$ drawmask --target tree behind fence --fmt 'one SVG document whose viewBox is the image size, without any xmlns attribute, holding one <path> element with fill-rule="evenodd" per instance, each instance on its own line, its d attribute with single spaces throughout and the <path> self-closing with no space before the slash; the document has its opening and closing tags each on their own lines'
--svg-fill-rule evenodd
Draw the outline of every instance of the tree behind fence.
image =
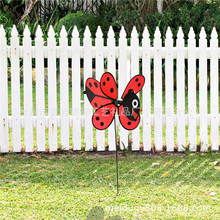
<svg viewBox="0 0 220 220">
<path fill-rule="evenodd" d="M 18 31 L 14 25 L 11 33 L 10 46 L 6 42 L 5 31 L 1 25 L 0 33 L 0 152 L 41 151 L 57 151 L 59 147 L 64 150 L 80 150 L 85 147 L 85 150 L 111 151 L 115 150 L 114 130 L 112 124 L 109 128 L 107 134 L 103 131 L 94 131 L 91 120 L 92 114 L 92 108 L 86 98 L 82 94 L 85 81 L 88 77 L 94 77 L 99 80 L 104 71 L 109 71 L 117 78 L 119 98 L 131 76 L 142 73 L 146 79 L 146 83 L 140 96 L 142 109 L 141 124 L 131 133 L 127 131 L 117 123 L 118 129 L 118 144 L 121 149 L 130 147 L 132 150 L 155 151 L 183 151 L 189 146 L 190 151 L 207 151 L 209 146 L 214 150 L 219 150 L 219 126 L 220 122 L 219 107 L 219 67 L 220 49 L 218 45 L 218 36 L 214 27 L 208 48 L 205 30 L 201 30 L 198 48 L 196 44 L 195 35 L 191 27 L 186 48 L 182 28 L 179 29 L 175 45 L 170 27 L 168 28 L 164 47 L 162 43 L 161 34 L 158 28 L 156 29 L 152 47 L 147 27 L 143 33 L 143 38 L 140 42 L 136 28 L 132 30 L 129 46 L 123 26 L 120 32 L 118 46 L 116 46 L 115 33 L 111 27 L 108 31 L 107 46 L 104 46 L 103 33 L 98 27 L 94 47 L 88 26 L 84 32 L 83 45 L 80 44 L 79 32 L 75 26 L 72 33 L 71 45 L 69 45 L 66 31 L 64 26 L 61 31 L 58 46 L 53 27 L 49 28 L 47 42 L 44 42 L 43 35 L 40 27 L 37 28 L 35 44 L 31 41 L 30 30 L 26 27 L 23 34 L 23 45 L 19 45 Z M 207 66 L 210 61 L 210 96 L 208 96 L 207 79 Z M 197 99 L 196 77 L 197 67 L 196 62 L 199 62 L 199 90 Z M 163 73 L 165 77 L 165 90 L 163 93 L 162 79 Z M 176 72 L 176 92 L 174 88 L 174 72 Z M 187 88 L 185 81 L 185 74 L 187 74 Z M 186 66 L 184 60 L 188 61 Z M 174 60 L 176 64 L 174 69 Z"/>
</svg>

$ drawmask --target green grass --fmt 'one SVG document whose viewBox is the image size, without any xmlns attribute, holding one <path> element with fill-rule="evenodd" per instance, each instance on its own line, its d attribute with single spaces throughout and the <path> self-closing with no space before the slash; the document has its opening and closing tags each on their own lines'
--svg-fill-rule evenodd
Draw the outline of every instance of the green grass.
<svg viewBox="0 0 220 220">
<path fill-rule="evenodd" d="M 32 155 L 24 154 L 13 154 L 1 155 L 0 160 L 0 219 L 85 219 L 92 207 L 96 206 L 100 206 L 104 209 L 113 208 L 112 213 L 105 211 L 105 217 L 115 215 L 119 215 L 125 219 L 220 219 L 220 210 L 219 206 L 220 198 L 220 170 L 215 168 L 220 164 L 214 166 L 213 161 L 220 161 L 220 153 L 202 153 L 198 154 L 194 153 L 169 155 L 160 154 L 148 155 L 132 155 L 128 152 L 126 156 L 119 156 L 119 165 L 120 193 L 117 199 L 115 199 L 116 191 L 115 162 L 114 155 L 95 157 L 95 154 L 57 154 L 59 155 L 47 154 Z M 153 166 L 152 163 L 159 163 L 159 166 Z M 214 196 L 209 195 L 214 192 Z M 116 207 L 121 207 L 121 211 Z"/>
</svg>

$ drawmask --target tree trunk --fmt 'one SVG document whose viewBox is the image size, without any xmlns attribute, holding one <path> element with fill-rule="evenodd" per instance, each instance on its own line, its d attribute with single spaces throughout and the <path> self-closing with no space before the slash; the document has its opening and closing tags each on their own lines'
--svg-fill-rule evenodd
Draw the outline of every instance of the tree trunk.
<svg viewBox="0 0 220 220">
<path fill-rule="evenodd" d="M 157 0 L 157 9 L 160 14 L 162 14 L 163 10 L 163 0 Z"/>
</svg>

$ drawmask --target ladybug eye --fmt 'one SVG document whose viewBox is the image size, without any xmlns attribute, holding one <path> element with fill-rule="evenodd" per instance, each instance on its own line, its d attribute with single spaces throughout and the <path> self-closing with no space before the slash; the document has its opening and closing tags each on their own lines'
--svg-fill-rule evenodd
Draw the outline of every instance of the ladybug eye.
<svg viewBox="0 0 220 220">
<path fill-rule="evenodd" d="M 132 101 L 132 106 L 133 108 L 137 108 L 138 106 L 138 101 L 139 100 L 135 99 Z"/>
</svg>

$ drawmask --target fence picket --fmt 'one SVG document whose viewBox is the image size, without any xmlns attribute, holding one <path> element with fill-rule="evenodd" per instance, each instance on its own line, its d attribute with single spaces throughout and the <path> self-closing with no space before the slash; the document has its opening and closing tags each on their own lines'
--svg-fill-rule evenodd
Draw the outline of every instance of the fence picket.
<svg viewBox="0 0 220 220">
<path fill-rule="evenodd" d="M 74 150 L 81 150 L 81 83 L 80 62 L 80 44 L 79 33 L 76 26 L 75 26 L 72 33 L 72 106 L 73 124 L 73 128 L 72 126 L 73 132 L 73 144 Z"/>
<path fill-rule="evenodd" d="M 21 150 L 21 124 L 20 113 L 21 115 L 20 106 L 20 70 L 19 55 L 20 57 L 19 50 L 19 42 L 18 33 L 16 28 L 14 24 L 12 29 L 11 36 L 11 87 L 12 107 L 12 136 L 13 152 L 20 152 Z"/>
<path fill-rule="evenodd" d="M 185 63 L 184 54 L 184 35 L 181 27 L 180 26 L 177 36 L 177 66 L 176 70 L 177 80 L 177 141 L 178 151 L 184 151 L 185 149 L 185 142 L 186 144 L 185 135 L 185 68 L 184 61 Z"/>
<path fill-rule="evenodd" d="M 25 151 L 28 152 L 32 152 L 33 150 L 33 126 L 32 117 L 33 113 L 32 100 L 32 62 L 31 45 L 30 30 L 29 32 L 28 26 L 25 26 L 23 41 L 24 50 L 23 53 L 23 58 L 24 56 L 23 62 L 24 66 L 23 70 L 24 80 L 24 120 L 25 126 L 24 124 L 25 130 L 25 135 L 24 133 L 25 141 Z"/>
<path fill-rule="evenodd" d="M 207 118 L 207 44 L 206 35 L 204 27 L 201 30 L 200 34 L 199 47 L 199 57 L 200 55 L 199 64 L 199 104 L 200 124 L 200 135 L 201 151 L 207 151 L 208 147 L 208 137 Z"/>
<path fill-rule="evenodd" d="M 190 148 L 191 151 L 196 151 L 197 140 L 196 121 L 196 45 L 195 34 L 193 28 L 191 27 L 190 29 L 188 43 L 188 119 L 189 121 L 188 136 Z"/>
<path fill-rule="evenodd" d="M 154 116 L 155 120 L 154 133 L 155 149 L 158 151 L 162 151 L 162 60 L 161 49 L 162 45 L 161 34 L 158 27 L 157 28 L 154 35 L 154 83 Z"/>
<path fill-rule="evenodd" d="M 49 150 L 52 151 L 56 151 L 57 149 L 57 92 L 56 65 L 56 43 L 55 34 L 52 26 L 50 26 L 48 34 L 48 106 L 49 126 Z"/>
<path fill-rule="evenodd" d="M 143 50 L 142 55 L 142 66 L 143 76 L 145 76 L 145 85 L 142 90 L 143 108 L 143 150 L 146 151 L 151 151 L 151 67 L 150 40 L 150 36 L 147 27 L 145 27 L 143 34 L 142 46 Z"/>
<path fill-rule="evenodd" d="M 92 77 L 92 45 L 91 34 L 89 29 L 87 25 L 84 35 L 84 86 L 86 81 L 89 77 Z M 86 97 L 84 97 L 84 107 L 85 125 L 85 141 L 86 147 L 85 149 L 86 151 L 93 150 L 93 129 L 91 119 L 92 121 L 92 107 Z"/>
<path fill-rule="evenodd" d="M 131 78 L 138 74 L 139 74 L 139 43 L 138 34 L 136 28 L 134 27 L 131 34 Z M 140 148 L 140 129 L 138 125 L 137 128 L 132 131 L 132 150 L 135 151 L 139 150 Z M 137 94 L 138 96 L 140 95 L 138 94 Z"/>
<path fill-rule="evenodd" d="M 39 26 L 37 27 L 35 44 L 38 49 L 36 52 L 36 108 L 37 128 L 37 151 L 45 151 L 45 94 L 44 89 L 45 91 L 44 74 L 44 56 L 43 35 L 41 28 Z"/>
<path fill-rule="evenodd" d="M 62 149 L 67 150 L 69 150 L 69 85 L 68 80 L 69 75 L 68 68 L 68 44 L 67 33 L 64 26 L 63 26 L 60 33 L 60 66 L 62 66 L 62 68 L 60 68 L 60 105 L 61 125 L 61 145 Z"/>
<path fill-rule="evenodd" d="M 174 151 L 174 118 L 173 114 L 174 102 L 173 104 L 174 100 L 173 94 L 174 96 L 173 90 L 174 86 L 173 81 L 173 44 L 172 33 L 170 27 L 168 27 L 166 34 L 165 46 L 166 50 L 165 61 L 165 93 L 166 113 L 166 151 L 170 152 Z"/>
<path fill-rule="evenodd" d="M 116 70 L 115 45 L 115 38 L 114 32 L 112 27 L 111 26 L 108 32 L 107 45 L 108 50 L 107 59 L 107 69 L 115 78 L 116 76 Z M 108 131 L 108 139 L 109 151 L 115 151 L 116 148 L 115 143 L 115 132 L 114 123 L 113 123 L 109 126 Z"/>
<path fill-rule="evenodd" d="M 215 28 L 213 28 L 211 35 L 210 45 L 211 51 L 210 69 L 210 73 L 211 83 L 210 88 L 211 92 L 210 96 L 211 106 L 211 138 L 212 150 L 219 150 L 219 83 L 218 85 L 219 79 L 219 68 L 218 64 L 219 60 L 218 53 L 218 36 L 217 32 Z"/>
<path fill-rule="evenodd" d="M 118 81 L 118 98 L 120 99 L 128 82 L 128 78 L 130 78 L 130 76 L 128 76 L 127 61 L 128 63 L 127 56 L 127 42 L 126 33 L 124 27 L 122 27 L 120 32 L 119 47 L 119 60 Z M 128 131 L 124 129 L 122 125 L 120 124 L 119 128 L 120 130 L 119 134 L 120 136 L 120 149 L 123 149 L 128 147 Z"/>
<path fill-rule="evenodd" d="M 95 45 L 96 47 L 96 79 L 99 80 L 100 80 L 102 75 L 104 72 L 104 59 L 103 54 L 104 56 L 103 50 L 104 42 L 103 38 L 103 34 L 101 30 L 100 26 L 99 26 L 96 33 Z M 103 130 L 97 130 L 97 136 L 96 134 L 97 140 L 97 150 L 100 151 L 104 151 L 105 149 L 105 131 Z"/>
<path fill-rule="evenodd" d="M 1 24 L 0 29 L 0 52 L 1 50 L 0 57 L 0 152 L 5 153 L 9 151 L 8 136 L 8 81 L 7 76 L 8 78 L 7 67 L 7 45 L 6 41 L 5 32 L 3 27 Z"/>
</svg>

